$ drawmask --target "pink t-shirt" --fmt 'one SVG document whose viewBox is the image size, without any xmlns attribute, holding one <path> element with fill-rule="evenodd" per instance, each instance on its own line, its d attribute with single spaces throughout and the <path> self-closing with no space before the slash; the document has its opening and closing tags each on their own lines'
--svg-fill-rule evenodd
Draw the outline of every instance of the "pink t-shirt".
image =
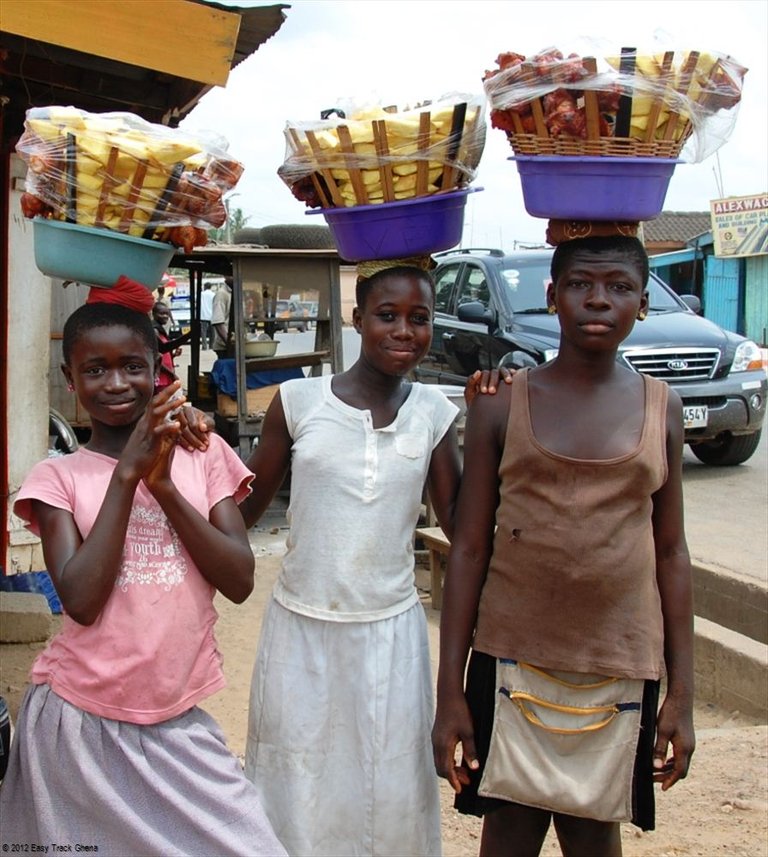
<svg viewBox="0 0 768 857">
<path fill-rule="evenodd" d="M 156 723 L 175 717 L 225 685 L 213 628 L 218 615 L 213 606 L 214 588 L 203 578 L 156 500 L 140 482 L 128 524 L 121 569 L 113 591 L 95 623 L 84 627 L 65 615 L 62 628 L 32 665 L 31 682 L 48 684 L 57 694 L 80 708 L 103 717 L 140 724 Z M 117 460 L 82 448 L 74 454 L 42 461 L 33 468 L 21 487 L 14 510 L 39 535 L 30 500 L 40 500 L 52 506 L 70 511 L 83 538 L 88 537 L 103 500 Z M 247 495 L 252 475 L 222 438 L 211 434 L 209 450 L 203 454 L 176 449 L 172 465 L 172 478 L 179 491 L 206 520 L 212 507 L 229 496 L 239 502 Z"/>
</svg>

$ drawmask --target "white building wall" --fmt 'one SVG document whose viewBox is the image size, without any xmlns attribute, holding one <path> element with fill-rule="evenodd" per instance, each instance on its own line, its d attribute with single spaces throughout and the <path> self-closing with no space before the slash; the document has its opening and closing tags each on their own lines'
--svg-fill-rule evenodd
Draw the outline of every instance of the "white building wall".
<svg viewBox="0 0 768 857">
<path fill-rule="evenodd" d="M 12 514 L 13 502 L 23 479 L 36 462 L 46 457 L 48 445 L 49 352 L 51 304 L 51 280 L 39 272 L 34 263 L 33 232 L 32 222 L 22 216 L 19 199 L 24 189 L 25 165 L 17 155 L 12 155 L 10 169 L 8 272 L 8 342 L 6 387 L 8 392 L 8 410 L 2 417 L 6 420 L 8 443 L 8 469 L 9 519 L 6 523 L 9 545 L 4 565 L 8 574 L 24 571 L 40 570 L 45 567 L 38 539 L 24 529 L 20 520 Z"/>
</svg>

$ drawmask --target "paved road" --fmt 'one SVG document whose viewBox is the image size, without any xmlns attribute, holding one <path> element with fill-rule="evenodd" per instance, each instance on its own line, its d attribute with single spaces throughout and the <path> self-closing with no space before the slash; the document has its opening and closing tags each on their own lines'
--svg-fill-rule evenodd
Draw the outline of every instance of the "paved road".
<svg viewBox="0 0 768 857">
<path fill-rule="evenodd" d="M 768 582 L 768 429 L 763 434 L 759 450 L 745 463 L 735 467 L 710 467 L 699 462 L 687 447 L 684 456 L 683 473 L 687 538 L 693 559 L 715 566 L 723 567 Z"/>
<path fill-rule="evenodd" d="M 690 551 L 693 559 L 706 564 L 727 569 L 768 582 L 768 431 L 765 431 L 758 450 L 748 462 L 736 467 L 717 468 L 701 464 L 686 447 L 683 466 L 686 526 Z M 313 350 L 314 334 L 290 332 L 276 336 L 281 342 L 279 354 Z M 343 328 L 344 363 L 347 368 L 359 354 L 359 335 L 351 328 Z M 207 369 L 214 356 L 212 352 L 205 352 L 201 359 L 202 368 Z"/>
</svg>

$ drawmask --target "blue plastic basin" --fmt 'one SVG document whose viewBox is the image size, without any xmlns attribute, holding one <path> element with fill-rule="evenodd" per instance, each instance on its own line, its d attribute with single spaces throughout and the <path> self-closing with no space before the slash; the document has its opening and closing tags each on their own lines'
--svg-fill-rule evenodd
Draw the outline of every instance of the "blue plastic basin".
<svg viewBox="0 0 768 857">
<path fill-rule="evenodd" d="M 48 276 L 111 288 L 122 274 L 152 289 L 161 283 L 162 277 L 176 250 L 171 244 L 131 236 L 116 232 L 59 221 L 37 218 L 33 220 L 35 262 L 40 271 Z"/>
</svg>

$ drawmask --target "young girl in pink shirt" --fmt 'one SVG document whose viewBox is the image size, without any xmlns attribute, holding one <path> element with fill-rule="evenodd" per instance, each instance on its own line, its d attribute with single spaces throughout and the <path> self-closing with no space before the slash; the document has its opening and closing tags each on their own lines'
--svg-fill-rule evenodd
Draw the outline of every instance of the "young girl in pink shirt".
<svg viewBox="0 0 768 857">
<path fill-rule="evenodd" d="M 96 846 L 100 854 L 228 855 L 285 854 L 262 811 L 255 788 L 245 777 L 216 723 L 196 705 L 225 684 L 214 634 L 216 590 L 238 604 L 252 592 L 254 560 L 237 502 L 246 496 L 252 475 L 222 440 L 211 434 L 205 456 L 189 452 L 175 444 L 180 427 L 173 417 L 178 381 L 154 395 L 159 362 L 156 337 L 148 316 L 153 296 L 135 283 L 122 290 L 93 290 L 89 302 L 70 316 L 63 331 L 64 375 L 91 418 L 92 434 L 87 445 L 71 455 L 39 462 L 24 482 L 14 509 L 41 538 L 46 562 L 66 614 L 61 631 L 34 662 L 29 686 L 18 717 L 9 766 L 0 794 L 1 842 Z M 100 296 L 111 302 L 91 302 Z"/>
</svg>

